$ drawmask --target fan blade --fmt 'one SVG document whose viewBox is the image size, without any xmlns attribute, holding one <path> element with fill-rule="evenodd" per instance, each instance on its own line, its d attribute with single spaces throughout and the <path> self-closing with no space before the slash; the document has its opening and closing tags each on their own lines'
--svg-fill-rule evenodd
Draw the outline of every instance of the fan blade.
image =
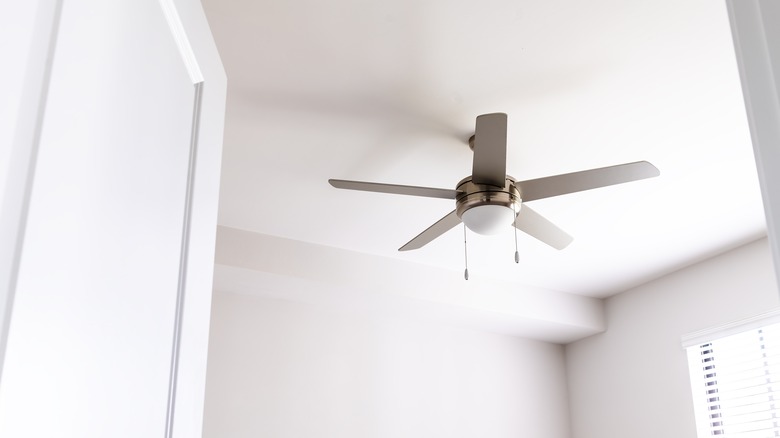
<svg viewBox="0 0 780 438">
<path fill-rule="evenodd" d="M 631 163 L 594 169 L 518 182 L 514 183 L 520 191 L 521 197 L 524 202 L 551 197 L 613 185 L 654 177 L 660 175 L 659 169 L 647 161 L 640 161 Z"/>
<path fill-rule="evenodd" d="M 474 152 L 472 174 L 472 181 L 476 184 L 486 184 L 501 187 L 505 187 L 506 175 L 507 116 L 503 113 L 495 113 L 477 116 L 474 143 Z"/>
<path fill-rule="evenodd" d="M 329 179 L 328 181 L 334 188 L 384 193 L 408 195 L 434 198 L 451 199 L 455 199 L 458 192 L 454 190 L 435 188 L 378 183 L 355 181 L 333 179 Z"/>
<path fill-rule="evenodd" d="M 457 216 L 456 211 L 453 211 L 438 221 L 400 248 L 399 251 L 405 251 L 419 249 L 452 228 L 461 223 L 461 219 Z"/>
<path fill-rule="evenodd" d="M 572 237 L 535 211 L 523 203 L 514 224 L 515 227 L 529 235 L 559 250 L 564 249 L 573 241 Z"/>
</svg>

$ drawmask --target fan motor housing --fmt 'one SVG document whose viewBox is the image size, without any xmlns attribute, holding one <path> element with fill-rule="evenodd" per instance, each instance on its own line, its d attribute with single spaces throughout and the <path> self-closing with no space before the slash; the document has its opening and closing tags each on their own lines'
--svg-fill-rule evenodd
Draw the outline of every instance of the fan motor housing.
<svg viewBox="0 0 780 438">
<path fill-rule="evenodd" d="M 515 180 L 507 175 L 504 187 L 482 184 L 475 184 L 470 176 L 460 181 L 457 186 L 458 195 L 456 197 L 456 212 L 459 218 L 462 214 L 472 208 L 485 205 L 499 205 L 513 210 L 516 214 L 519 213 L 522 201 L 519 191 L 515 185 Z"/>
</svg>

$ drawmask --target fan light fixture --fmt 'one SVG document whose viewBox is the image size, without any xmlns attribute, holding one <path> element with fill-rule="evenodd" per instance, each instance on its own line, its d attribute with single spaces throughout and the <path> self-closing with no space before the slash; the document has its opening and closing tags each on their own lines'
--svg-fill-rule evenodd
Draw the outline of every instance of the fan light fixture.
<svg viewBox="0 0 780 438">
<path fill-rule="evenodd" d="M 510 226 L 514 223 L 516 215 L 514 211 L 508 207 L 503 205 L 480 205 L 471 208 L 462 214 L 461 219 L 468 228 L 476 233 L 484 235 L 492 235 L 497 234 L 502 231 L 506 231 L 508 226 Z"/>
<path fill-rule="evenodd" d="M 502 231 L 506 231 L 508 225 L 512 225 L 515 221 L 515 212 L 511 209 L 502 205 L 480 205 L 466 210 L 460 218 L 467 227 L 472 231 L 478 234 L 497 234 Z"/>
</svg>

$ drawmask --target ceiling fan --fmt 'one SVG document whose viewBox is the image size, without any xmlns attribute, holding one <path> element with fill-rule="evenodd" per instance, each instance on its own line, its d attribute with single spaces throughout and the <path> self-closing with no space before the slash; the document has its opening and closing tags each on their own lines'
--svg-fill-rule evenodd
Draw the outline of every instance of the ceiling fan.
<svg viewBox="0 0 780 438">
<path fill-rule="evenodd" d="M 456 209 L 435 223 L 401 247 L 399 251 L 419 249 L 452 228 L 462 222 L 471 230 L 480 234 L 494 234 L 510 224 L 529 235 L 559 250 L 565 248 L 573 240 L 571 236 L 527 206 L 525 202 L 654 177 L 660 174 L 659 170 L 647 160 L 523 181 L 517 181 L 506 173 L 507 116 L 504 112 L 477 116 L 475 133 L 469 140 L 469 145 L 474 152 L 472 175 L 461 180 L 454 190 L 446 189 L 333 179 L 328 180 L 334 188 L 448 199 L 455 200 Z"/>
</svg>

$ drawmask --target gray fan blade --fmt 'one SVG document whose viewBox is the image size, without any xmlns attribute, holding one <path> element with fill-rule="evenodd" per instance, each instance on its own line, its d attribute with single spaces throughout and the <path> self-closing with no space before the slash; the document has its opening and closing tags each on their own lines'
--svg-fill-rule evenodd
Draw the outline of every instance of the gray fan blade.
<svg viewBox="0 0 780 438">
<path fill-rule="evenodd" d="M 514 224 L 515 227 L 529 235 L 559 250 L 563 249 L 573 241 L 572 237 L 535 211 L 523 203 Z"/>
<path fill-rule="evenodd" d="M 435 188 L 378 183 L 355 181 L 332 179 L 328 179 L 329 183 L 335 188 L 384 193 L 409 195 L 434 198 L 451 199 L 455 199 L 458 192 L 454 190 Z"/>
<path fill-rule="evenodd" d="M 456 211 L 453 211 L 438 221 L 400 248 L 399 251 L 405 251 L 419 249 L 452 228 L 461 223 L 461 219 L 457 216 Z"/>
<path fill-rule="evenodd" d="M 524 202 L 551 197 L 613 185 L 654 177 L 660 174 L 659 170 L 653 165 L 645 160 L 631 163 L 594 169 L 518 182 L 514 183 L 521 193 L 521 197 Z"/>
<path fill-rule="evenodd" d="M 474 143 L 474 152 L 472 174 L 472 181 L 476 184 L 483 184 L 504 187 L 506 179 L 507 114 L 502 113 L 479 115 L 476 120 Z"/>
</svg>

